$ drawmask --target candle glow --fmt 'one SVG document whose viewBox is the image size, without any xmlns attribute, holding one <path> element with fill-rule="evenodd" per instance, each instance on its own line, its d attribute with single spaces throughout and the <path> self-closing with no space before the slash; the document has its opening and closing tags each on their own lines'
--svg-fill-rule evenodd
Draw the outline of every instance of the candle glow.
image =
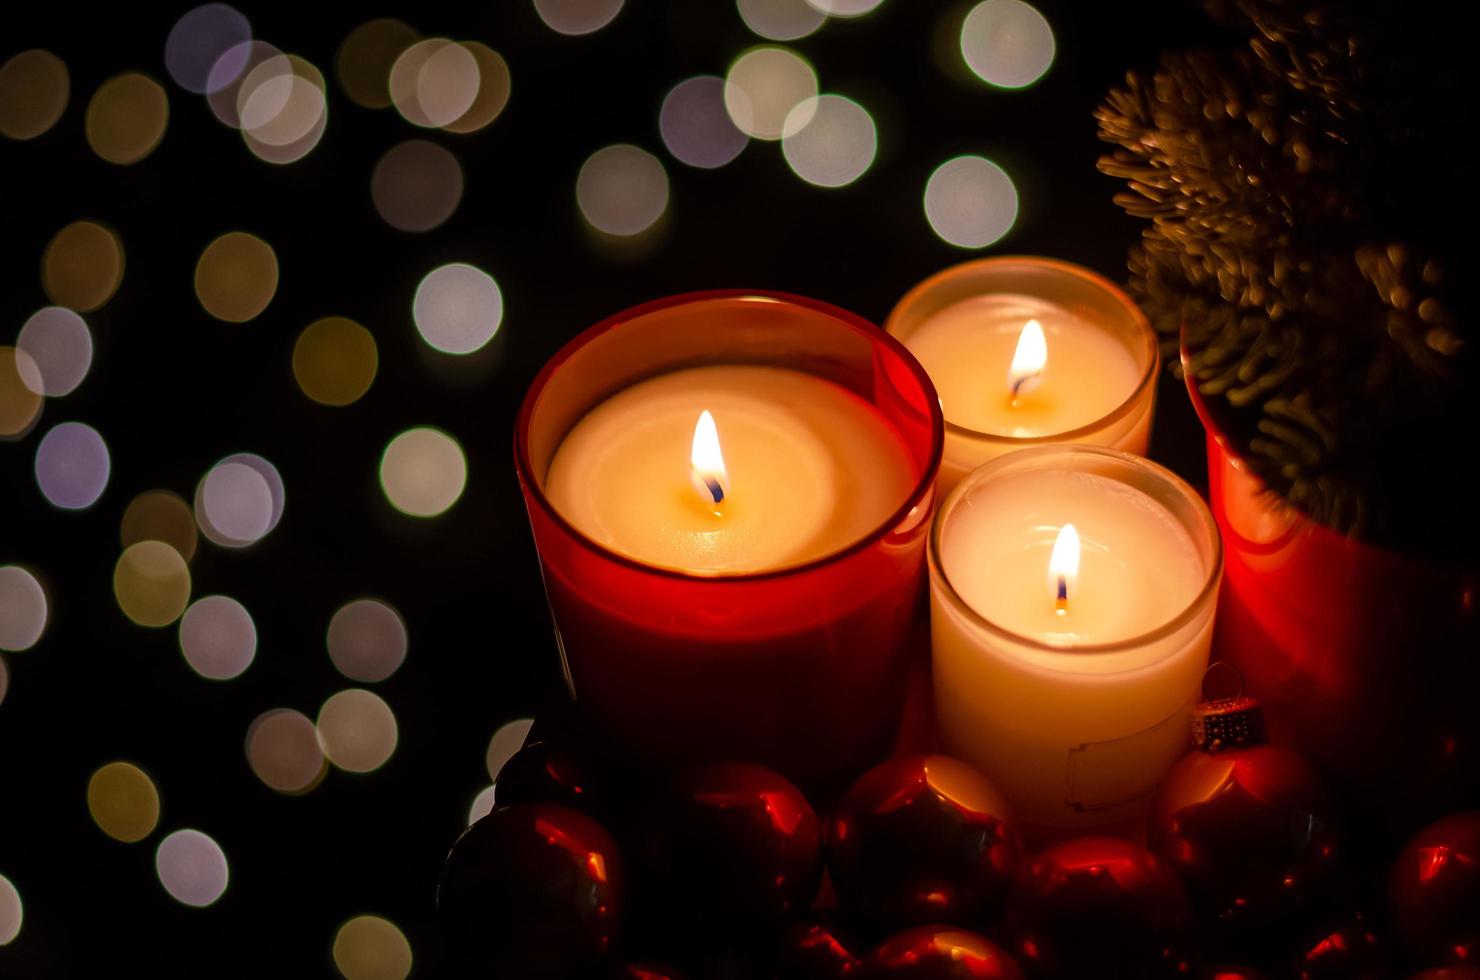
<svg viewBox="0 0 1480 980">
<path fill-rule="evenodd" d="M 1056 538 L 1049 562 L 1050 587 L 1055 597 L 1055 612 L 1062 617 L 1068 613 L 1069 596 L 1076 584 L 1080 563 L 1081 545 L 1076 528 L 1071 522 L 1061 528 Z"/>
<path fill-rule="evenodd" d="M 1008 383 L 1013 404 L 1022 396 L 1031 392 L 1040 384 L 1047 360 L 1046 338 L 1042 326 L 1037 319 L 1029 319 L 1020 333 L 1008 374 Z"/>
<path fill-rule="evenodd" d="M 702 411 L 696 423 L 691 448 L 691 478 L 696 489 L 707 504 L 719 505 L 729 493 L 729 481 L 719 441 L 716 423 L 711 413 L 707 409 Z"/>
</svg>

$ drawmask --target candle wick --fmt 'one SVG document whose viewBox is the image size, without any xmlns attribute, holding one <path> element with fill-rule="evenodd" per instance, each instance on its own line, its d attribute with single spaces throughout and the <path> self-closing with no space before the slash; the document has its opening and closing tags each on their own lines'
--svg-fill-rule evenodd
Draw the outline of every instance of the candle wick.
<svg viewBox="0 0 1480 980">
<path fill-rule="evenodd" d="M 1055 606 L 1055 610 L 1058 615 L 1066 615 L 1068 606 L 1068 588 L 1066 576 L 1060 575 L 1057 578 L 1057 584 Z"/>
<path fill-rule="evenodd" d="M 712 476 L 705 476 L 702 479 L 715 505 L 721 504 L 725 496 L 724 490 L 716 477 Z"/>
</svg>

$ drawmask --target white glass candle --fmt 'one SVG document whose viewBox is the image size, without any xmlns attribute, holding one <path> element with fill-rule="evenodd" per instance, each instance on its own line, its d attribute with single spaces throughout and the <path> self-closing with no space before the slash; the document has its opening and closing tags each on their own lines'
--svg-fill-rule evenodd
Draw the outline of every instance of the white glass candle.
<svg viewBox="0 0 1480 980">
<path fill-rule="evenodd" d="M 840 385 L 800 371 L 762 365 L 715 365 L 684 369 L 640 382 L 600 403 L 575 425 L 554 453 L 545 489 L 556 511 L 595 542 L 642 562 L 699 574 L 729 574 L 779 569 L 835 553 L 865 537 L 906 500 L 917 478 L 903 442 L 876 408 Z"/>
<path fill-rule="evenodd" d="M 933 668 L 938 730 L 943 746 L 996 778 L 1025 822 L 1037 828 L 1083 829 L 1121 822 L 1141 811 L 1160 778 L 1189 745 L 1189 715 L 1207 665 L 1221 566 L 1221 544 L 1210 512 L 1195 492 L 1171 472 L 1131 454 L 1090 446 L 1050 446 L 1013 453 L 981 467 L 956 486 L 935 517 L 930 543 Z"/>
<path fill-rule="evenodd" d="M 920 284 L 898 303 L 885 327 L 908 347 L 925 368 L 937 389 L 947 425 L 940 488 L 944 491 L 977 466 L 1009 451 L 1051 443 L 1078 443 L 1108 446 L 1142 454 L 1149 443 L 1159 356 L 1156 338 L 1144 315 L 1123 292 L 1093 272 L 1063 261 L 1006 255 L 953 266 Z"/>
</svg>

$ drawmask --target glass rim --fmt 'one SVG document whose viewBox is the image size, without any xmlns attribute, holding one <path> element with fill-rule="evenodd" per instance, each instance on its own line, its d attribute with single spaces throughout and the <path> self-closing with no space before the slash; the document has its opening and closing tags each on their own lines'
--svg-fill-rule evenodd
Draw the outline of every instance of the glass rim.
<svg viewBox="0 0 1480 980">
<path fill-rule="evenodd" d="M 903 343 L 863 317 L 824 301 L 780 291 L 757 289 L 722 289 L 680 293 L 642 303 L 608 317 L 583 330 L 552 355 L 535 376 L 521 402 L 515 425 L 514 453 L 516 474 L 530 497 L 557 526 L 579 544 L 601 558 L 636 571 L 688 582 L 747 582 L 771 580 L 809 573 L 869 549 L 905 522 L 909 516 L 933 491 L 943 457 L 944 421 L 933 383 L 923 367 Z M 536 404 L 554 373 L 580 349 L 629 321 L 668 309 L 711 300 L 755 298 L 806 309 L 823 315 L 893 354 L 921 386 L 930 422 L 931 444 L 922 473 L 903 503 L 869 533 L 836 550 L 795 565 L 740 573 L 700 574 L 645 562 L 606 547 L 570 523 L 550 502 L 540 481 L 535 479 L 529 446 L 529 430 Z"/>
<path fill-rule="evenodd" d="M 967 273 L 1011 265 L 1027 265 L 1064 274 L 1091 284 L 1108 295 L 1127 312 L 1146 344 L 1146 363 L 1136 385 L 1124 400 L 1107 413 L 1083 425 L 1058 432 L 1032 436 L 1017 437 L 982 431 L 944 420 L 945 431 L 949 434 L 985 444 L 1028 448 L 1046 445 L 1070 443 L 1119 421 L 1131 412 L 1153 384 L 1161 366 L 1160 346 L 1156 334 L 1144 312 L 1122 289 L 1100 274 L 1082 266 L 1062 260 L 1033 255 L 1000 255 L 965 261 L 936 272 L 910 289 L 896 304 L 885 320 L 884 331 L 895 337 L 893 327 L 901 312 L 916 304 L 942 284 Z"/>
<path fill-rule="evenodd" d="M 1124 653 L 1160 641 L 1186 627 L 1216 596 L 1223 572 L 1223 544 L 1219 528 L 1206 502 L 1188 483 L 1167 468 L 1144 457 L 1105 447 L 1081 444 L 1068 444 L 1028 448 L 998 457 L 972 470 L 949 492 L 936 511 L 927 543 L 927 560 L 933 578 L 938 577 L 943 594 L 955 611 L 995 638 L 1015 643 L 1037 652 L 1073 658 Z M 967 491 L 1024 462 L 1051 455 L 1099 457 L 1145 471 L 1192 505 L 1199 524 L 1213 544 L 1205 580 L 1186 606 L 1168 620 L 1150 630 L 1120 640 L 1082 644 L 1056 644 L 1015 632 L 993 622 L 970 605 L 959 593 L 945 571 L 940 555 L 940 539 L 949 516 L 964 498 Z M 1176 513 L 1171 516 L 1186 528 L 1186 522 Z"/>
</svg>

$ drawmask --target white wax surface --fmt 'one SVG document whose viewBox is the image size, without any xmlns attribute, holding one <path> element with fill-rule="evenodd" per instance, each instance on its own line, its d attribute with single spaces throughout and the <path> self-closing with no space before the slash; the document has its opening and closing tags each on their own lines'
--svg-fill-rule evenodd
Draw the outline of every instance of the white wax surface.
<svg viewBox="0 0 1480 980">
<path fill-rule="evenodd" d="M 1130 398 L 1145 372 L 1130 352 L 1111 332 L 1057 304 L 1026 295 L 988 294 L 957 302 L 925 320 L 904 341 L 925 368 L 936 386 L 947 422 L 978 432 L 1020 438 L 1054 435 L 1087 426 L 1112 412 Z M 1047 339 L 1048 359 L 1038 387 L 1013 402 L 1007 375 L 1021 330 L 1029 319 L 1039 320 Z"/>
<path fill-rule="evenodd" d="M 1161 504 L 1123 483 L 1091 473 L 1042 471 L 1004 474 L 976 488 L 954 511 L 942 537 L 940 556 L 945 574 L 962 599 L 989 622 L 1018 635 L 1057 645 L 1105 644 L 1142 635 L 1168 622 L 1189 605 L 1207 577 L 1198 550 L 1183 526 Z M 1083 548 L 1079 575 L 1063 614 L 1058 613 L 1047 567 L 1058 531 L 1066 523 L 1075 524 Z"/>
<path fill-rule="evenodd" d="M 904 503 L 919 474 L 899 436 L 874 406 L 839 385 L 799 371 L 755 365 L 720 365 L 681 370 L 636 384 L 595 407 L 571 430 L 555 453 L 544 487 L 551 504 L 573 526 L 602 545 L 643 562 L 698 573 L 735 573 L 774 569 L 804 563 L 842 549 L 868 535 Z M 718 506 L 700 496 L 690 479 L 690 452 L 696 420 L 705 408 L 713 414 L 729 479 L 729 493 Z"/>
</svg>

